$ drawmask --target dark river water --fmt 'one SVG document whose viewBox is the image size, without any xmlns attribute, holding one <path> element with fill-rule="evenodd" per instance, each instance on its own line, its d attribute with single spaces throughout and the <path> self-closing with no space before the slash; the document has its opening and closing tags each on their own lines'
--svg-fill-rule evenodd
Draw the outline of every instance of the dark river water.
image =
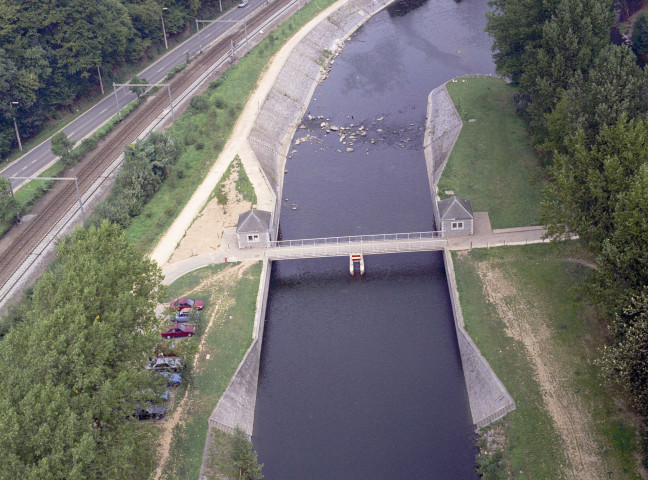
<svg viewBox="0 0 648 480">
<path fill-rule="evenodd" d="M 339 479 L 474 479 L 475 441 L 441 255 L 435 252 L 410 254 L 365 256 L 366 275 L 350 277 L 348 258 L 274 262 L 265 328 L 253 440 L 267 480 Z M 433 88 L 453 77 L 473 73 L 493 73 L 489 38 L 483 31 L 488 0 L 428 0 L 409 10 L 393 7 L 376 15 L 353 35 L 332 67 L 329 78 L 317 88 L 295 139 L 302 139 L 287 160 L 280 228 L 283 239 L 362 234 L 424 231 L 433 230 L 433 212 L 422 147 L 427 96 Z M 348 129 L 329 131 L 319 125 L 324 122 Z"/>
</svg>

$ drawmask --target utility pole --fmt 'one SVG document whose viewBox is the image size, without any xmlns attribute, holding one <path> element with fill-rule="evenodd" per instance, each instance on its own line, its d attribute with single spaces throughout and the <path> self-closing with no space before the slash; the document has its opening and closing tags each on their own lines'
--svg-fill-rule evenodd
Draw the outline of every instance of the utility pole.
<svg viewBox="0 0 648 480">
<path fill-rule="evenodd" d="M 23 149 L 19 133 L 15 114 L 13 112 L 13 105 L 19 105 L 19 102 L 13 101 L 10 102 L 10 107 L 12 114 L 15 131 L 20 151 L 23 151 Z"/>
<path fill-rule="evenodd" d="M 99 77 L 101 92 L 103 96 L 104 94 L 104 88 L 103 86 L 101 74 L 99 65 L 97 66 L 98 76 Z"/>
<path fill-rule="evenodd" d="M 20 180 L 28 180 L 61 181 L 74 181 L 76 189 L 77 197 L 84 222 L 86 219 L 85 212 L 81 198 L 79 189 L 78 184 L 78 180 L 76 176 L 74 177 L 33 177 L 35 176 L 23 177 L 14 176 L 9 178 L 9 180 L 15 179 Z M 12 193 L 13 196 L 13 190 Z"/>
<path fill-rule="evenodd" d="M 121 113 L 118 98 L 116 86 L 117 86 L 113 81 L 114 94 L 117 106 L 117 110 L 120 123 L 122 120 Z"/>
<path fill-rule="evenodd" d="M 163 7 L 161 10 L 161 15 L 162 27 L 165 45 L 165 47 L 168 51 L 168 46 L 167 39 L 166 35 L 164 22 L 163 15 L 164 11 L 168 10 L 168 8 L 167 7 Z"/>
</svg>

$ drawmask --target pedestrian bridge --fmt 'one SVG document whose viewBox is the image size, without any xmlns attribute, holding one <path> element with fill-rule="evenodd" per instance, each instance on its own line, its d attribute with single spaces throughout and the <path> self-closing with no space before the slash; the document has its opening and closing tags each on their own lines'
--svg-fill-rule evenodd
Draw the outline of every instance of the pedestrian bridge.
<svg viewBox="0 0 648 480">
<path fill-rule="evenodd" d="M 276 241 L 267 242 L 264 253 L 265 257 L 270 260 L 298 259 L 375 254 L 382 254 L 408 252 L 441 250 L 447 246 L 447 239 L 443 238 L 440 231 L 403 233 L 319 238 Z"/>
</svg>

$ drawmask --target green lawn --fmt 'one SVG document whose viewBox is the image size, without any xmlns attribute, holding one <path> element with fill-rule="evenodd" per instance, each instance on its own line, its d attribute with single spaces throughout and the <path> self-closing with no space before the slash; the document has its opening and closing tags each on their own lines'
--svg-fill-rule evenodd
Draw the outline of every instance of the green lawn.
<svg viewBox="0 0 648 480">
<path fill-rule="evenodd" d="M 207 319 L 214 315 L 212 327 L 208 332 L 198 364 L 191 367 L 190 386 L 186 400 L 186 410 L 173 432 L 170 457 L 163 474 L 163 479 L 198 479 L 207 431 L 209 416 L 237 368 L 252 340 L 256 301 L 262 264 L 258 262 L 245 271 L 240 281 L 226 281 L 217 275 L 222 272 L 226 278 L 229 269 L 235 268 L 239 263 L 220 264 L 203 268 L 185 275 L 171 284 L 168 289 L 168 300 L 186 295 L 205 300 L 206 305 L 200 317 Z M 210 354 L 210 359 L 206 360 L 206 354 Z M 200 335 L 198 341 L 204 340 Z"/>
<path fill-rule="evenodd" d="M 613 396 L 614 392 L 602 384 L 598 370 L 592 363 L 604 341 L 605 330 L 600 324 L 591 307 L 578 294 L 578 287 L 587 281 L 589 269 L 576 261 L 582 255 L 576 244 L 559 247 L 544 244 L 528 246 L 473 250 L 469 252 L 453 253 L 458 288 L 467 331 L 515 400 L 517 409 L 506 416 L 502 423 L 507 441 L 503 459 L 511 467 L 515 479 L 568 479 L 562 447 L 551 417 L 545 408 L 540 389 L 524 346 L 505 333 L 505 326 L 492 303 L 485 298 L 482 281 L 477 271 L 485 266 L 499 270 L 515 289 L 507 300 L 508 307 L 515 309 L 517 305 L 531 305 L 547 319 L 550 350 L 569 391 L 576 395 L 591 415 L 594 435 L 598 444 L 598 455 L 608 472 L 606 479 L 639 479 L 635 471 L 637 444 L 631 416 Z M 486 478 L 511 478 L 494 476 Z"/>
<path fill-rule="evenodd" d="M 463 127 L 438 184 L 440 198 L 447 198 L 445 191 L 452 190 L 456 195 L 467 198 L 471 201 L 474 211 L 488 211 L 493 228 L 506 228 L 539 224 L 539 214 L 542 172 L 521 118 L 515 114 L 512 96 L 518 90 L 499 78 L 484 76 L 468 76 L 447 83 L 447 89 L 463 121 Z"/>
<path fill-rule="evenodd" d="M 142 251 L 149 252 L 180 212 L 217 158 L 230 135 L 237 118 L 256 84 L 268 61 L 295 32 L 320 12 L 332 4 L 333 0 L 320 0 L 308 4 L 271 33 L 235 65 L 229 68 L 222 77 L 211 84 L 207 92 L 192 99 L 191 106 L 181 117 L 177 119 L 169 130 L 186 148 L 169 178 L 163 183 L 160 189 L 126 230 L 126 235 Z"/>
</svg>

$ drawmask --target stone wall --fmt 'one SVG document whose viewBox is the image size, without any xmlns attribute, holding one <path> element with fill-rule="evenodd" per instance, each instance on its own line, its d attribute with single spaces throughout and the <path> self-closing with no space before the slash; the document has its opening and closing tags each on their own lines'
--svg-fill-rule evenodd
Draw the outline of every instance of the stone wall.
<svg viewBox="0 0 648 480">
<path fill-rule="evenodd" d="M 463 318 L 457 290 L 452 258 L 449 248 L 444 248 L 444 261 L 455 324 L 460 352 L 474 427 L 479 429 L 501 418 L 507 413 L 515 409 L 515 404 L 513 399 L 465 330 Z"/>
<path fill-rule="evenodd" d="M 444 84 L 431 91 L 428 97 L 424 143 L 424 151 L 433 206 L 436 229 L 441 231 L 441 226 L 438 222 L 440 217 L 437 202 L 437 184 L 463 125 Z"/>
<path fill-rule="evenodd" d="M 388 5 L 393 0 L 357 0 L 343 5 L 309 32 L 307 36 L 295 47 L 263 104 L 248 139 L 265 175 L 278 198 L 281 196 L 285 163 L 292 138 L 297 127 L 306 110 L 318 82 L 322 77 L 331 54 L 339 49 L 347 38 L 370 17 Z M 278 224 L 278 214 L 274 220 Z"/>
</svg>

